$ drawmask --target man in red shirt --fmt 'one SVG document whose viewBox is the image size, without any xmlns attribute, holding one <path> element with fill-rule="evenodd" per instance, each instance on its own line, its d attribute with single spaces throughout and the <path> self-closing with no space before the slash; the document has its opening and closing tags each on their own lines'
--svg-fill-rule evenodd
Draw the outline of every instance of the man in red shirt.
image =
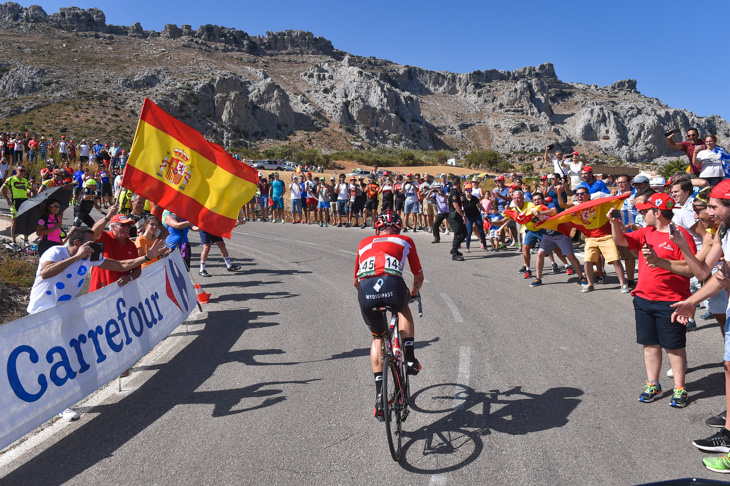
<svg viewBox="0 0 730 486">
<path fill-rule="evenodd" d="M 663 394 L 658 380 L 662 361 L 662 349 L 666 350 L 674 375 L 675 386 L 670 406 L 680 408 L 687 405 L 687 393 L 685 389 L 686 349 L 686 326 L 678 322 L 672 322 L 673 303 L 684 300 L 691 295 L 689 281 L 693 275 L 678 245 L 670 240 L 670 232 L 682 232 L 687 239 L 693 254 L 697 251 L 693 240 L 685 229 L 672 223 L 674 200 L 667 194 L 655 193 L 644 202 L 637 202 L 635 207 L 645 220 L 647 227 L 625 234 L 620 218 L 610 218 L 612 235 L 617 245 L 639 251 L 639 280 L 632 293 L 635 312 L 637 341 L 644 346 L 644 357 L 647 374 L 646 388 L 638 399 L 647 404 Z"/>
<path fill-rule="evenodd" d="M 679 143 L 673 142 L 672 137 L 674 131 L 669 132 L 666 138 L 670 147 L 683 151 L 688 157 L 692 174 L 699 175 L 702 169 L 701 163 L 699 167 L 692 166 L 693 156 L 695 151 L 699 151 L 707 149 L 703 139 L 699 137 L 699 131 L 695 128 L 689 128 L 687 131 L 687 136 L 688 140 Z"/>
<path fill-rule="evenodd" d="M 135 223 L 133 219 L 126 215 L 116 214 L 114 205 L 108 212 L 106 217 L 99 220 L 93 227 L 95 241 L 103 243 L 104 247 L 103 252 L 103 257 L 118 260 L 126 260 L 138 258 L 139 254 L 136 246 L 133 241 L 129 238 L 130 230 Z M 114 282 L 127 283 L 141 275 L 141 267 L 122 273 L 103 269 L 95 266 L 92 270 L 90 289 L 90 293 Z M 108 221 L 110 225 L 110 231 L 104 231 L 104 226 Z"/>
<path fill-rule="evenodd" d="M 376 394 L 375 417 L 383 421 L 383 412 L 380 397 L 383 371 L 382 340 L 386 333 L 388 325 L 383 314 L 377 308 L 388 306 L 399 314 L 399 329 L 403 343 L 407 373 L 414 375 L 420 371 L 420 365 L 414 354 L 414 329 L 413 318 L 408 305 L 411 298 L 416 296 L 424 280 L 423 272 L 413 239 L 399 234 L 402 228 L 402 222 L 399 216 L 390 209 L 381 213 L 373 223 L 377 235 L 364 238 L 359 244 L 354 272 L 354 284 L 358 291 L 358 297 L 362 315 L 372 334 L 370 357 L 376 385 Z M 402 276 L 404 265 L 407 260 L 414 277 L 410 292 Z"/>
</svg>

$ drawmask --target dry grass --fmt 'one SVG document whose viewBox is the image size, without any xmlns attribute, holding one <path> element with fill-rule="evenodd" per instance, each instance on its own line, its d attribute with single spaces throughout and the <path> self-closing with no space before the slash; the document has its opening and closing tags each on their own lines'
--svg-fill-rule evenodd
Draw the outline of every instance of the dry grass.
<svg viewBox="0 0 730 486">
<path fill-rule="evenodd" d="M 34 280 L 38 262 L 38 258 L 29 256 L 12 256 L 4 251 L 0 256 L 0 293 L 3 297 L 0 301 L 0 323 L 6 323 L 18 319 L 27 315 L 26 308 L 30 291 Z"/>
</svg>

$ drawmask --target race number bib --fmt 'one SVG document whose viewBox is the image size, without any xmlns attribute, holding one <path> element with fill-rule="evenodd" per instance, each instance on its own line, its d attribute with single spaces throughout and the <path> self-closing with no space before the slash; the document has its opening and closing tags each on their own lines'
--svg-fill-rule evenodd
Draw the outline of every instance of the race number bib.
<svg viewBox="0 0 730 486">
<path fill-rule="evenodd" d="M 375 271 L 375 257 L 373 256 L 361 262 L 358 271 L 357 275 L 358 279 L 362 279 L 362 278 L 374 275 Z"/>
<path fill-rule="evenodd" d="M 391 275 L 402 276 L 402 269 L 401 262 L 397 258 L 387 254 L 384 255 L 385 259 L 384 272 Z"/>
</svg>

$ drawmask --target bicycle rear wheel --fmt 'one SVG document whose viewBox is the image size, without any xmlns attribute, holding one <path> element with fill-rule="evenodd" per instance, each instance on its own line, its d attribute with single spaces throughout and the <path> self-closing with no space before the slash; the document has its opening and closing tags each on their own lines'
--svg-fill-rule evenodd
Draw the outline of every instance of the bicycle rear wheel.
<svg viewBox="0 0 730 486">
<path fill-rule="evenodd" d="M 383 360 L 384 366 L 383 371 L 382 390 L 381 394 L 386 430 L 390 452 L 394 461 L 400 461 L 402 450 L 402 426 L 401 415 L 403 408 L 403 396 L 399 376 L 396 366 L 387 355 Z"/>
</svg>

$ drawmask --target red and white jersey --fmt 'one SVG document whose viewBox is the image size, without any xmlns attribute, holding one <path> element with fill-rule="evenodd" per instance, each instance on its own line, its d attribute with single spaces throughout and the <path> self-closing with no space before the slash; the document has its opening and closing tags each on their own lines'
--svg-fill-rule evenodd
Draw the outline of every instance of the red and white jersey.
<svg viewBox="0 0 730 486">
<path fill-rule="evenodd" d="M 388 275 L 402 276 L 404 265 L 407 258 L 412 274 L 417 275 L 423 272 L 413 241 L 410 237 L 401 235 L 383 235 L 368 237 L 362 240 L 359 245 L 354 273 L 358 280 L 373 277 Z"/>
</svg>

